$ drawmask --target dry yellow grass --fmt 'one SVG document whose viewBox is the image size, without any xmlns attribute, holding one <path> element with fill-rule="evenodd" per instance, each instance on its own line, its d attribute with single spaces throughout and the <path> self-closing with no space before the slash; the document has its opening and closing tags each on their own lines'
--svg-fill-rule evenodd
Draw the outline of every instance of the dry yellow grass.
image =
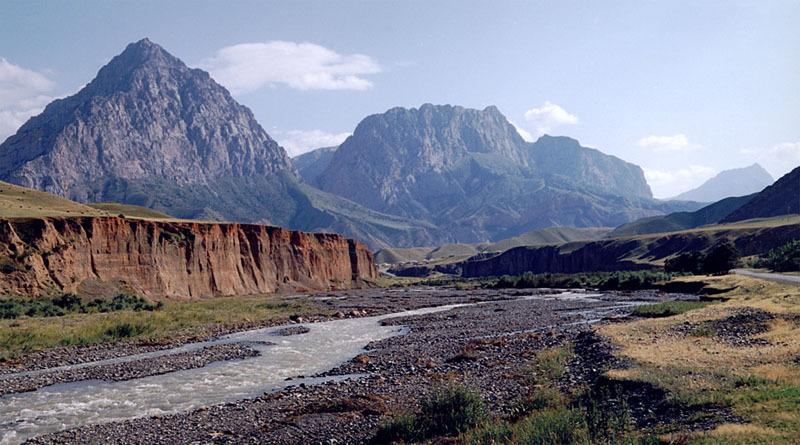
<svg viewBox="0 0 800 445">
<path fill-rule="evenodd" d="M 18 186 L 0 181 L 0 218 L 27 218 L 50 217 L 105 217 L 123 215 L 127 218 L 174 222 L 184 221 L 144 207 L 109 202 L 105 203 L 82 204 L 48 193 Z"/>
<path fill-rule="evenodd" d="M 47 193 L 21 187 L 0 181 L 0 217 L 23 217 L 68 216 L 110 216 L 108 212 L 81 204 Z"/>
<path fill-rule="evenodd" d="M 646 381 L 669 390 L 677 400 L 722 403 L 730 406 L 731 411 L 745 420 L 745 424 L 723 424 L 710 433 L 687 439 L 691 443 L 800 443 L 800 376 L 800 365 L 795 361 L 800 355 L 800 324 L 790 319 L 800 312 L 800 286 L 783 285 L 749 277 L 726 276 L 713 278 L 695 277 L 684 279 L 711 281 L 711 286 L 728 291 L 720 295 L 730 300 L 667 318 L 641 320 L 628 323 L 603 326 L 598 331 L 620 347 L 619 354 L 635 360 L 638 365 L 629 369 L 608 371 L 607 375 L 613 379 Z M 705 321 L 723 319 L 732 315 L 737 308 L 755 308 L 775 314 L 776 318 L 768 324 L 768 331 L 751 337 L 769 342 L 747 346 L 733 346 L 712 335 L 691 335 L 680 329 L 686 322 L 692 326 Z"/>
</svg>

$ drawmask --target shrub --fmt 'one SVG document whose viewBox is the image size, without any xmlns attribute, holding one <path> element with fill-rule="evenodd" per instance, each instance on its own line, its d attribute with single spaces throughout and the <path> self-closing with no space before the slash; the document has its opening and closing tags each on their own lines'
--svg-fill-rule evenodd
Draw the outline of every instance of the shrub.
<svg viewBox="0 0 800 445">
<path fill-rule="evenodd" d="M 737 267 L 740 254 L 738 250 L 731 243 L 726 241 L 716 246 L 708 253 L 702 266 L 702 272 L 710 274 L 723 274 L 736 267 Z"/>
<path fill-rule="evenodd" d="M 466 432 L 489 419 L 488 412 L 482 400 L 478 394 L 461 385 L 450 385 L 436 388 L 432 393 L 421 401 L 419 410 L 412 413 L 405 413 L 395 417 L 383 425 L 375 436 L 375 440 L 379 443 L 388 443 L 399 441 L 414 442 L 437 436 L 446 435 L 454 436 Z"/>
<path fill-rule="evenodd" d="M 665 262 L 665 271 L 669 273 L 681 273 L 700 274 L 702 271 L 702 266 L 706 256 L 702 251 L 694 251 L 692 252 L 683 253 L 673 258 L 667 259 Z"/>
<path fill-rule="evenodd" d="M 428 435 L 454 435 L 464 432 L 482 422 L 488 419 L 488 412 L 479 395 L 463 386 L 454 385 L 436 388 L 432 394 L 422 400 L 421 405 L 421 414 L 425 420 L 425 429 Z"/>
<path fill-rule="evenodd" d="M 162 309 L 163 302 L 154 303 L 129 292 L 123 292 L 114 297 L 111 301 L 95 299 L 85 305 L 77 295 L 70 293 L 64 293 L 51 298 L 21 299 L 0 299 L 0 319 L 14 319 L 24 315 L 31 317 L 49 317 L 60 316 L 72 313 L 83 313 L 108 312 L 128 310 L 139 311 L 152 311 Z"/>
<path fill-rule="evenodd" d="M 778 248 L 770 250 L 757 264 L 760 267 L 766 267 L 777 272 L 800 272 L 800 240 L 793 240 Z"/>
</svg>

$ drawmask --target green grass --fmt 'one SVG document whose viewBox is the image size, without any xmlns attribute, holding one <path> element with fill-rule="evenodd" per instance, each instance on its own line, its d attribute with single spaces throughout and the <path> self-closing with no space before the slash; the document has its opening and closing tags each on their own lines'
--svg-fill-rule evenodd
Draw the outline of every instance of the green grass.
<svg viewBox="0 0 800 445">
<path fill-rule="evenodd" d="M 154 303 L 129 293 L 120 293 L 111 300 L 94 299 L 86 303 L 74 294 L 64 293 L 53 297 L 48 297 L 21 299 L 14 298 L 0 299 L 0 319 L 16 319 L 24 316 L 31 317 L 51 317 L 62 316 L 73 313 L 84 313 L 107 312 L 130 310 L 137 311 L 151 311 L 160 309 L 164 304 L 160 302 Z"/>
<path fill-rule="evenodd" d="M 484 423 L 461 436 L 461 442 L 467 444 L 517 444 L 521 445 L 536 444 L 640 444 L 657 443 L 654 437 L 636 431 L 619 385 L 607 384 L 590 388 L 575 388 L 572 393 L 566 394 L 557 391 L 556 382 L 565 374 L 565 367 L 574 356 L 570 345 L 541 351 L 527 368 L 529 392 L 512 406 L 509 415 L 504 418 Z"/>
<path fill-rule="evenodd" d="M 279 297 L 239 297 L 193 301 L 165 302 L 160 310 L 148 311 L 135 311 L 129 308 L 113 312 L 73 313 L 58 317 L 38 318 L 24 316 L 20 318 L 0 320 L 0 361 L 11 359 L 38 350 L 75 345 L 88 345 L 126 340 L 143 340 L 162 341 L 175 336 L 201 337 L 207 334 L 212 325 L 233 325 L 251 322 L 265 323 L 286 322 L 290 315 L 330 315 L 330 310 L 307 299 L 294 299 L 285 302 Z"/>
<path fill-rule="evenodd" d="M 677 301 L 670 301 L 672 302 L 667 302 L 649 305 L 637 306 L 631 313 L 636 316 L 656 318 L 661 317 L 668 317 L 684 313 L 694 309 L 698 309 L 707 306 L 710 302 Z"/>
<path fill-rule="evenodd" d="M 421 401 L 419 409 L 414 412 L 407 412 L 396 416 L 382 425 L 375 437 L 376 443 L 393 443 L 398 441 L 411 442 L 421 441 L 439 436 L 455 436 L 464 433 L 488 420 L 488 411 L 479 395 L 464 386 L 454 385 L 436 387 L 432 393 Z"/>
</svg>

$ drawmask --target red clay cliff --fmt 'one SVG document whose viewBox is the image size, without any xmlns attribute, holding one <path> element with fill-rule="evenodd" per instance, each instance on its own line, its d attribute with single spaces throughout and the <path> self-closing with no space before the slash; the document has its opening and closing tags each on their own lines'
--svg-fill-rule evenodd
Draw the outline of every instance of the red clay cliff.
<svg viewBox="0 0 800 445">
<path fill-rule="evenodd" d="M 359 286 L 364 278 L 376 278 L 372 254 L 362 243 L 334 234 L 307 233 L 260 225 L 180 222 L 160 222 L 134 219 L 85 217 L 81 218 L 50 218 L 0 219 L 0 292 L 38 295 L 56 290 L 81 293 L 106 287 L 123 286 L 151 299 L 178 298 L 199 298 L 301 291 L 344 289 Z"/>
</svg>

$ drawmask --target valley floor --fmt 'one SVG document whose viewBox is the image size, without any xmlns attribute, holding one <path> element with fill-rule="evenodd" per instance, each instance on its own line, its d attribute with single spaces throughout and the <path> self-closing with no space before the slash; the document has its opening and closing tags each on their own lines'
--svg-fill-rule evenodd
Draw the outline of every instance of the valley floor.
<svg viewBox="0 0 800 445">
<path fill-rule="evenodd" d="M 540 361 L 555 349 L 570 350 L 562 372 L 553 373 L 552 386 L 568 395 L 612 381 L 625 392 L 618 398 L 629 413 L 629 427 L 668 441 L 710 443 L 747 442 L 792 443 L 791 433 L 800 421 L 800 365 L 799 306 L 800 288 L 734 276 L 715 279 L 713 284 L 728 301 L 667 318 L 629 319 L 631 305 L 697 297 L 646 291 L 560 294 L 550 291 L 482 290 L 462 291 L 437 288 L 382 289 L 332 293 L 300 297 L 325 310 L 307 312 L 284 334 L 302 336 L 309 322 L 345 317 L 383 314 L 407 309 L 448 304 L 468 304 L 442 312 L 385 320 L 386 324 L 408 326 L 409 333 L 371 343 L 363 354 L 316 377 L 362 375 L 313 385 L 302 383 L 256 397 L 169 415 L 146 417 L 106 424 L 85 426 L 32 439 L 30 443 L 370 443 L 380 426 L 395 414 L 417 409 L 420 400 L 440 385 L 458 383 L 478 392 L 495 420 L 518 421 L 520 404 L 542 388 Z M 0 372 L 47 367 L 62 363 L 60 350 L 48 350 L 19 358 L 14 366 L 5 365 Z M 121 346 L 95 347 L 90 355 L 70 354 L 74 361 L 93 361 L 154 347 L 130 342 Z M 99 365 L 74 378 L 108 378 L 110 365 Z M 118 380 L 142 377 L 123 365 Z M 230 325 L 215 334 L 257 327 L 252 324 Z M 0 393 L 17 391 L 8 388 L 13 380 L 0 378 Z M 243 347 L 220 359 L 241 358 L 248 354 Z M 741 366 L 722 365 L 733 359 Z M 468 434 L 456 441 L 470 441 Z"/>
</svg>

